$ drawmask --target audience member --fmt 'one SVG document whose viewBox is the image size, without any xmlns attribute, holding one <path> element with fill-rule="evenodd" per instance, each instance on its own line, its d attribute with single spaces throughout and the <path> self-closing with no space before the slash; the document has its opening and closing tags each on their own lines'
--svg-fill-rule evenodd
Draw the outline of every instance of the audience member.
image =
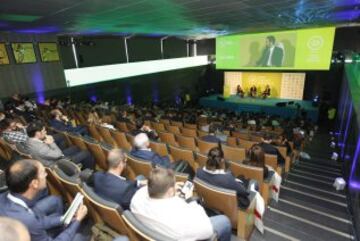
<svg viewBox="0 0 360 241">
<path fill-rule="evenodd" d="M 153 140 L 157 140 L 158 138 L 158 136 L 156 132 L 149 127 L 144 124 L 144 120 L 141 118 L 137 118 L 135 122 L 136 129 L 135 129 L 130 132 L 131 134 L 131 135 L 135 136 L 141 133 L 145 133 L 149 138 L 149 139 Z"/>
<path fill-rule="evenodd" d="M 132 200 L 130 208 L 133 213 L 140 216 L 142 222 L 148 227 L 168 236 L 175 238 L 177 240 L 202 240 L 210 238 L 215 229 L 219 241 L 229 241 L 231 238 L 231 225 L 229 219 L 223 215 L 214 216 L 209 218 L 203 208 L 197 202 L 193 201 L 188 203 L 182 198 L 177 195 L 177 189 L 175 183 L 175 179 L 173 171 L 169 169 L 156 168 L 151 171 L 148 181 L 148 185 L 137 191 Z"/>
<path fill-rule="evenodd" d="M 20 222 L 14 219 L 5 217 L 0 217 L 0 241 L 30 241 L 30 235 L 26 227 Z"/>
<path fill-rule="evenodd" d="M 134 147 L 136 147 L 131 150 L 130 154 L 135 157 L 152 162 L 152 164 L 161 166 L 167 168 L 171 168 L 171 164 L 170 159 L 166 156 L 162 157 L 156 153 L 152 151 L 149 147 L 150 146 L 150 142 L 148 136 L 144 133 L 139 133 L 141 134 L 136 135 L 134 139 Z"/>
<path fill-rule="evenodd" d="M 62 112 L 58 109 L 53 109 L 50 113 L 52 117 L 52 118 L 50 121 L 50 125 L 54 128 L 60 131 L 63 131 L 72 133 L 80 135 L 89 135 L 87 128 L 85 126 L 81 126 L 73 127 L 69 121 L 68 117 L 62 114 Z"/>
<path fill-rule="evenodd" d="M 47 174 L 44 167 L 39 161 L 31 160 L 20 160 L 11 165 L 7 170 L 6 177 L 10 193 L 5 193 L 0 195 L 0 203 L 2 204 L 0 208 L 0 215 L 10 217 L 21 221 L 29 230 L 32 241 L 46 241 L 50 240 L 59 241 L 66 241 L 75 240 L 80 241 L 90 240 L 86 237 L 75 234 L 79 229 L 80 223 L 87 214 L 87 208 L 83 204 L 77 211 L 74 219 L 69 226 L 65 227 L 64 226 L 62 218 L 62 213 L 58 212 L 54 212 L 49 215 L 42 205 L 32 202 L 39 192 L 46 188 L 46 176 Z"/>
<path fill-rule="evenodd" d="M 25 148 L 32 157 L 42 162 L 46 166 L 51 166 L 55 162 L 60 159 L 65 157 L 70 158 L 73 162 L 82 164 L 83 168 L 87 168 L 94 169 L 95 165 L 94 159 L 88 151 L 81 150 L 75 146 L 70 147 L 62 151 L 57 145 L 54 141 L 54 139 L 51 135 L 47 135 L 45 127 L 41 122 L 34 122 L 29 124 L 27 130 L 29 137 L 25 144 Z"/>
<path fill-rule="evenodd" d="M 208 142 L 216 143 L 220 143 L 221 141 L 221 139 L 216 136 L 215 133 L 217 130 L 217 128 L 215 124 L 210 124 L 209 126 L 208 135 L 206 135 L 202 137 L 201 136 L 201 140 Z"/>
<path fill-rule="evenodd" d="M 121 175 L 126 167 L 127 162 L 126 157 L 124 153 L 121 149 L 114 149 L 109 152 L 107 159 L 108 167 L 108 172 L 96 172 L 93 176 L 94 188 L 95 192 L 104 198 L 115 202 L 122 206 L 122 208 L 127 209 L 129 208 L 131 199 L 135 193 L 138 189 L 138 182 L 134 181 L 126 180 L 126 178 Z"/>
<path fill-rule="evenodd" d="M 206 166 L 197 170 L 196 176 L 202 180 L 212 185 L 217 186 L 228 189 L 235 190 L 237 194 L 239 201 L 239 206 L 246 208 L 250 203 L 248 197 L 250 193 L 249 192 L 250 186 L 256 181 L 251 181 L 251 183 L 245 183 L 244 180 L 236 179 L 231 173 L 226 171 L 225 161 L 223 151 L 219 147 L 215 147 L 209 150 L 208 159 L 206 163 Z"/>
<path fill-rule="evenodd" d="M 285 159 L 281 154 L 277 148 L 271 144 L 272 142 L 272 138 L 270 134 L 266 133 L 262 139 L 262 142 L 258 145 L 261 146 L 263 150 L 266 154 L 270 154 L 275 155 L 277 156 L 277 160 L 279 165 L 284 165 L 285 163 Z"/>
</svg>

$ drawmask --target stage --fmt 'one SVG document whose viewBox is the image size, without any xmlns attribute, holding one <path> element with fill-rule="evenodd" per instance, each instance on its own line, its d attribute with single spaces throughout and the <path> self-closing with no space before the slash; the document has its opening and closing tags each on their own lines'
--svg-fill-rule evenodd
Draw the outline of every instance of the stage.
<svg viewBox="0 0 360 241">
<path fill-rule="evenodd" d="M 298 112 L 297 103 L 307 112 L 307 117 L 316 122 L 318 118 L 318 107 L 312 106 L 312 101 L 286 99 L 270 98 L 265 99 L 245 97 L 243 98 L 233 95 L 225 99 L 221 99 L 223 95 L 211 95 L 213 96 L 204 97 L 200 98 L 200 105 L 204 107 L 209 107 L 219 109 L 224 109 L 231 110 L 237 112 L 263 112 L 268 114 L 277 115 L 284 117 L 294 117 Z M 277 106 L 278 103 L 283 103 L 283 106 Z"/>
</svg>

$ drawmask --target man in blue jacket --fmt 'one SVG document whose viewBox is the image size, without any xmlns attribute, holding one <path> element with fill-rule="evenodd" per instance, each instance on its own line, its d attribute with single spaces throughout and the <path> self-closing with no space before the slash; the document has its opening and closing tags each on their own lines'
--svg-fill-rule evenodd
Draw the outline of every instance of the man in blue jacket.
<svg viewBox="0 0 360 241">
<path fill-rule="evenodd" d="M 136 135 L 134 139 L 134 146 L 135 148 L 129 153 L 133 156 L 144 160 L 151 161 L 153 165 L 158 165 L 167 168 L 171 168 L 171 166 L 170 159 L 166 156 L 162 157 L 156 153 L 154 152 L 149 148 L 150 144 L 148 136 L 144 133 L 139 133 L 141 134 Z"/>
<path fill-rule="evenodd" d="M 2 204 L 0 208 L 0 216 L 5 216 L 13 218 L 20 221 L 28 228 L 32 241 L 65 241 L 78 240 L 84 241 L 89 239 L 77 234 L 81 222 L 87 214 L 87 206 L 81 205 L 75 214 L 74 219 L 69 226 L 64 227 L 62 217 L 60 212 L 54 212 L 50 215 L 44 210 L 37 209 L 36 197 L 42 190 L 46 188 L 46 178 L 47 174 L 44 167 L 39 161 L 31 160 L 20 160 L 11 165 L 8 169 L 6 174 L 7 184 L 9 192 L 0 195 L 0 203 Z M 63 229 L 60 233 L 53 230 L 59 228 Z"/>
<path fill-rule="evenodd" d="M 93 177 L 94 186 L 94 190 L 97 194 L 106 199 L 117 203 L 122 206 L 123 209 L 128 209 L 132 198 L 135 193 L 138 189 L 138 184 L 142 184 L 141 182 L 131 181 L 122 176 L 121 175 L 126 166 L 127 161 L 124 152 L 120 149 L 114 149 L 109 152 L 107 160 L 109 168 L 107 172 L 96 172 Z M 142 182 L 145 184 L 145 181 Z"/>
</svg>

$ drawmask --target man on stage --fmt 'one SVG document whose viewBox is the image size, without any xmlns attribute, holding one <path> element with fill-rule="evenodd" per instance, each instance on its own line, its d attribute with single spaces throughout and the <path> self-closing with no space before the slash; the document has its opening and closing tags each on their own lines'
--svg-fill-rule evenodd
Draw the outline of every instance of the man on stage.
<svg viewBox="0 0 360 241">
<path fill-rule="evenodd" d="M 244 92 L 239 84 L 238 86 L 237 84 L 237 91 L 236 95 L 240 96 L 242 99 L 244 96 Z"/>
<path fill-rule="evenodd" d="M 270 85 L 266 85 L 266 87 L 264 91 L 262 93 L 262 98 L 265 99 L 271 95 L 271 90 L 269 86 Z"/>
<path fill-rule="evenodd" d="M 249 96 L 252 97 L 256 97 L 257 93 L 257 89 L 255 85 L 253 85 L 250 89 L 250 91 Z"/>
</svg>

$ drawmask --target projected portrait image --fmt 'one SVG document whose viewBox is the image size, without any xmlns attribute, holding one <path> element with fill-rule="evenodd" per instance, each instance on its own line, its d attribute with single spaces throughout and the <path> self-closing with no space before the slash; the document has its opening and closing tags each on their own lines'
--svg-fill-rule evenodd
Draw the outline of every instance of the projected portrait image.
<svg viewBox="0 0 360 241">
<path fill-rule="evenodd" d="M 16 63 L 20 64 L 23 63 L 35 63 L 36 61 L 36 57 L 34 51 L 33 44 L 31 43 L 13 43 L 11 44 L 12 48 Z"/>
<path fill-rule="evenodd" d="M 59 61 L 59 55 L 56 43 L 39 43 L 39 48 L 42 62 L 48 62 L 55 61 Z"/>
<path fill-rule="evenodd" d="M 0 44 L 0 65 L 10 64 L 9 63 L 9 59 L 7 53 L 5 44 L 1 43 Z"/>
<path fill-rule="evenodd" d="M 273 33 L 268 35 L 264 34 L 259 34 L 250 36 L 245 38 L 241 43 L 242 44 L 241 48 L 244 53 L 243 54 L 244 59 L 242 65 L 248 67 L 294 67 L 295 59 L 296 33 Z"/>
</svg>

